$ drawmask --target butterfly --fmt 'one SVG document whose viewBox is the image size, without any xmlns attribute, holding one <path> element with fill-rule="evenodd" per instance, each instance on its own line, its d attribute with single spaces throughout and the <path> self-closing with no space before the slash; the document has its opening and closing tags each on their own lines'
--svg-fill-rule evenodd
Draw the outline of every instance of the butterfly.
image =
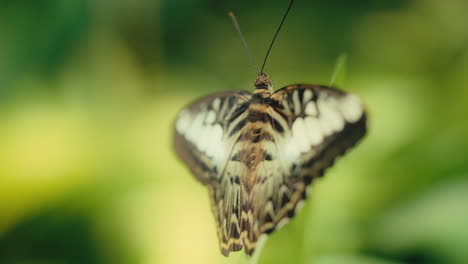
<svg viewBox="0 0 468 264">
<path fill-rule="evenodd" d="M 325 169 L 333 165 L 335 160 L 358 142 L 366 134 L 366 115 L 364 107 L 358 97 L 335 88 L 326 86 L 303 84 L 290 85 L 273 92 L 271 77 L 262 72 L 264 67 L 254 82 L 254 92 L 241 91 L 229 91 L 210 95 L 197 101 L 180 111 L 175 122 L 173 142 L 175 152 L 202 184 L 208 187 L 212 211 L 215 218 L 221 253 L 227 257 L 230 252 L 244 249 L 247 256 L 252 254 L 259 239 L 284 225 L 301 207 L 307 195 L 308 186 L 324 174 Z"/>
<path fill-rule="evenodd" d="M 222 254 L 227 256 L 231 251 L 238 251 L 245 247 L 245 252 L 251 255 L 261 235 L 270 233 L 278 228 L 300 208 L 307 194 L 307 186 L 316 179 L 323 175 L 325 169 L 331 166 L 337 158 L 361 139 L 366 134 L 366 115 L 362 103 L 356 96 L 331 87 L 305 84 L 290 85 L 273 92 L 270 78 L 265 73 L 256 78 L 254 93 L 243 91 L 232 91 L 215 94 L 197 101 L 180 112 L 175 123 L 174 140 L 175 151 L 188 166 L 197 179 L 209 189 L 212 210 L 218 227 L 218 235 Z"/>
</svg>

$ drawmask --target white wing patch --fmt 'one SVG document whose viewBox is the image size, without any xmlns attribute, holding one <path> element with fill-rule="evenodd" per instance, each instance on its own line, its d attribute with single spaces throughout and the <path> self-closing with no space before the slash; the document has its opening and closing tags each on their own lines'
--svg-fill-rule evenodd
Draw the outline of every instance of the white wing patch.
<svg viewBox="0 0 468 264">
<path fill-rule="evenodd" d="M 312 99 L 313 95 L 312 91 L 311 90 L 307 90 L 305 91 L 304 92 L 303 99 L 303 103 L 305 104 Z"/>
<path fill-rule="evenodd" d="M 344 118 L 340 114 L 336 106 L 336 101 L 333 99 L 319 99 L 318 103 L 319 111 L 319 118 L 322 130 L 322 131 L 326 137 L 332 134 L 343 129 L 344 127 Z"/>
<path fill-rule="evenodd" d="M 217 171 L 221 171 L 225 164 L 233 144 L 236 138 L 231 137 L 229 133 L 229 125 L 243 118 L 243 113 L 245 110 L 244 104 L 250 99 L 250 93 L 239 91 L 233 91 L 205 98 L 182 110 L 179 114 L 175 124 L 175 133 L 182 137 L 176 140 L 176 150 L 178 153 L 200 177 L 205 178 L 212 174 L 217 174 Z M 235 112 L 236 118 L 227 122 Z"/>
<path fill-rule="evenodd" d="M 357 96 L 350 94 L 348 94 L 341 100 L 340 105 L 340 110 L 341 112 L 344 116 L 347 121 L 353 123 L 357 122 L 361 117 L 363 114 L 364 109 L 362 104 L 360 100 Z"/>
<path fill-rule="evenodd" d="M 224 136 L 223 129 L 220 124 L 215 124 L 216 114 L 213 110 L 207 111 L 201 111 L 192 118 L 187 110 L 183 110 L 180 114 L 176 124 L 177 133 L 178 132 L 183 135 L 191 142 L 195 145 L 198 150 L 206 154 L 208 157 L 220 159 L 225 156 L 225 149 L 223 137 Z"/>
<path fill-rule="evenodd" d="M 339 132 L 343 130 L 346 123 L 355 123 L 362 117 L 364 110 L 359 98 L 353 95 L 347 94 L 340 96 L 333 96 L 324 91 L 317 93 L 318 97 L 316 102 L 312 101 L 313 93 L 311 90 L 305 90 L 303 96 L 302 104 L 303 106 L 302 111 L 299 99 L 299 92 L 296 90 L 292 92 L 293 113 L 298 116 L 293 122 L 291 126 L 291 130 L 284 145 L 285 156 L 290 160 L 297 159 L 301 154 L 313 151 L 315 147 L 320 145 L 326 137 Z"/>
<path fill-rule="evenodd" d="M 316 106 L 316 104 L 315 103 L 311 101 L 306 104 L 305 110 L 305 114 L 309 116 L 316 116 L 318 113 Z M 309 91 L 308 89 L 307 91 Z"/>
<path fill-rule="evenodd" d="M 216 118 L 216 114 L 214 110 L 210 110 L 206 116 L 205 121 L 206 123 L 210 124 L 214 123 Z"/>
<path fill-rule="evenodd" d="M 320 127 L 320 123 L 318 119 L 314 117 L 310 116 L 305 117 L 305 122 L 307 129 L 308 133 L 307 134 L 307 138 L 310 145 L 315 146 L 321 144 L 323 140 L 324 136 L 318 128 Z"/>
<path fill-rule="evenodd" d="M 187 130 L 188 126 L 190 126 L 191 121 L 189 113 L 187 110 L 184 110 L 180 112 L 176 122 L 176 128 L 177 132 L 181 133 Z"/>
</svg>

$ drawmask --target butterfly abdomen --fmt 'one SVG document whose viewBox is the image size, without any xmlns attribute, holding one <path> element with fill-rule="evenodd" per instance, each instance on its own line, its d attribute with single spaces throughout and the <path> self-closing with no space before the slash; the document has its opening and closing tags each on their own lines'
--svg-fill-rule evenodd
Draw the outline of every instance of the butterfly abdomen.
<svg viewBox="0 0 468 264">
<path fill-rule="evenodd" d="M 273 131 L 271 131 L 271 126 L 269 125 L 271 117 L 269 113 L 269 106 L 266 100 L 261 99 L 264 97 L 269 98 L 270 94 L 266 91 L 258 93 L 258 100 L 251 100 L 251 101 L 246 111 L 245 120 L 241 121 L 244 125 L 241 131 L 241 134 L 238 140 L 237 148 L 235 148 L 230 159 L 233 162 L 239 162 L 241 167 L 242 166 L 246 168 L 245 173 L 240 177 L 243 188 L 248 194 L 250 192 L 257 181 L 261 180 L 258 175 L 257 169 L 260 164 L 266 160 L 268 161 L 272 160 L 272 153 L 268 150 L 267 146 L 272 144 L 274 141 Z"/>
</svg>

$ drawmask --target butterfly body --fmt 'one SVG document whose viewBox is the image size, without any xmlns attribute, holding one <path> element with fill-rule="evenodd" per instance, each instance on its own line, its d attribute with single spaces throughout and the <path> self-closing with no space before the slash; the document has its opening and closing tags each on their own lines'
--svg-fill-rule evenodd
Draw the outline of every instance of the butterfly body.
<svg viewBox="0 0 468 264">
<path fill-rule="evenodd" d="M 198 180 L 209 188 L 212 211 L 215 217 L 222 254 L 227 255 L 232 251 L 244 250 L 249 255 L 254 251 L 256 243 L 261 236 L 268 234 L 281 226 L 299 210 L 307 194 L 307 186 L 315 179 L 323 175 L 325 169 L 332 165 L 335 159 L 356 143 L 364 136 L 366 129 L 366 119 L 364 109 L 357 97 L 334 88 L 314 85 L 290 85 L 273 93 L 271 80 L 266 74 L 262 74 L 256 79 L 253 93 L 238 91 L 219 93 L 197 101 L 179 113 L 175 128 L 174 144 L 176 152 L 187 165 Z"/>
</svg>

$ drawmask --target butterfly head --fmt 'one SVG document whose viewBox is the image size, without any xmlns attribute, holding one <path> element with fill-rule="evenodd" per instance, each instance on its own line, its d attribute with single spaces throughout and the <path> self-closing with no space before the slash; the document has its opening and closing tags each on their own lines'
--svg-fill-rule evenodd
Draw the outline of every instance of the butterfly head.
<svg viewBox="0 0 468 264">
<path fill-rule="evenodd" d="M 256 79 L 254 83 L 256 92 L 264 91 L 265 93 L 265 90 L 270 93 L 272 92 L 272 82 L 270 77 L 265 73 L 261 73 Z"/>
</svg>

